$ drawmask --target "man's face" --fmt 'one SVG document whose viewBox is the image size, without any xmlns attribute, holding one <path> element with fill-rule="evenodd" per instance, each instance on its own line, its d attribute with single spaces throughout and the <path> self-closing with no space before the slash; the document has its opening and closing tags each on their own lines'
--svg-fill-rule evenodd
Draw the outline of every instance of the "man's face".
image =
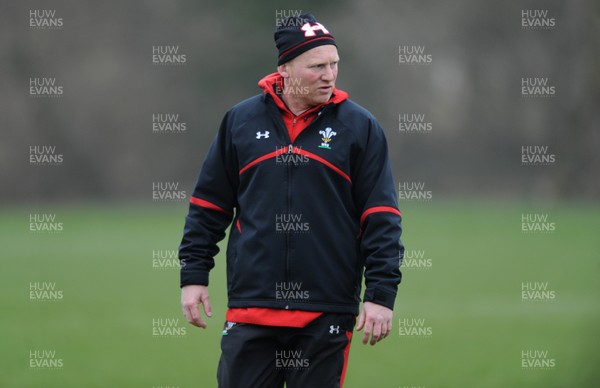
<svg viewBox="0 0 600 388">
<path fill-rule="evenodd" d="M 337 76 L 339 58 L 336 46 L 332 45 L 319 46 L 307 51 L 290 61 L 278 67 L 278 71 L 285 78 L 285 84 L 284 93 L 289 97 L 308 106 L 314 106 L 319 105 L 328 101 L 332 94 Z"/>
</svg>

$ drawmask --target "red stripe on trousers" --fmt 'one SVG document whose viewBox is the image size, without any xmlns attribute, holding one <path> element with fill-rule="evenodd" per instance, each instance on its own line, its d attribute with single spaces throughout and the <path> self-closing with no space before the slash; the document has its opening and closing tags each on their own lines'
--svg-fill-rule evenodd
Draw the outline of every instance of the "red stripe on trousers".
<svg viewBox="0 0 600 388">
<path fill-rule="evenodd" d="M 344 381 L 348 363 L 350 349 L 352 334 L 352 332 L 347 330 L 346 335 L 348 339 L 348 342 L 344 350 L 344 362 L 340 383 L 340 388 L 343 388 Z"/>
</svg>

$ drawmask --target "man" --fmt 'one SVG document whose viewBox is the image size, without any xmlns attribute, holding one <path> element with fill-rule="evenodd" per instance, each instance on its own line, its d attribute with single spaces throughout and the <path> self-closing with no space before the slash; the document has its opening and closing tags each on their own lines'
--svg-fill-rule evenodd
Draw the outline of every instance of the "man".
<svg viewBox="0 0 600 388">
<path fill-rule="evenodd" d="M 221 345 L 222 353 L 216 375 L 221 388 L 272 387 L 339 387 L 343 384 L 352 334 L 358 312 L 363 274 L 366 287 L 357 329 L 364 329 L 362 342 L 373 345 L 390 334 L 392 326 L 392 310 L 401 276 L 399 265 L 404 249 L 400 242 L 401 224 L 383 129 L 370 113 L 350 100 L 347 93 L 335 88 L 339 58 L 334 37 L 310 13 L 285 20 L 274 34 L 279 54 L 277 71 L 258 82 L 264 93 L 241 102 L 228 111 L 205 160 L 193 193 L 180 250 L 183 312 L 190 323 L 203 328 L 207 326 L 198 309 L 201 303 L 206 316 L 212 316 L 207 285 L 214 256 L 218 253 L 217 242 L 224 238 L 226 228 L 231 224 L 226 256 L 227 266 L 228 307 Z"/>
</svg>

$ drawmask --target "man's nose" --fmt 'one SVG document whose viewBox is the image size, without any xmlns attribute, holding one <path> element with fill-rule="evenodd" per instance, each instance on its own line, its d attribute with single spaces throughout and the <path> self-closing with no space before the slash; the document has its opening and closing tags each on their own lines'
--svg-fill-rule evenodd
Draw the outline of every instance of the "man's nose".
<svg viewBox="0 0 600 388">
<path fill-rule="evenodd" d="M 332 66 L 326 66 L 321 78 L 325 81 L 332 81 L 335 79 L 334 74 L 334 72 Z"/>
</svg>

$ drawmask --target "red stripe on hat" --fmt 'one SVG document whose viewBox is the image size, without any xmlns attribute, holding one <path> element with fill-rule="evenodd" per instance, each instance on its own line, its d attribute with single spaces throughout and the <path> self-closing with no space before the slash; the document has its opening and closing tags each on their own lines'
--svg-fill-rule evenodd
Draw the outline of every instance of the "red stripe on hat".
<svg viewBox="0 0 600 388">
<path fill-rule="evenodd" d="M 307 41 L 301 43 L 287 50 L 278 56 L 281 58 L 293 51 L 309 43 L 319 40 L 327 39 L 332 41 L 335 42 L 335 39 L 331 36 L 320 36 Z"/>
</svg>

